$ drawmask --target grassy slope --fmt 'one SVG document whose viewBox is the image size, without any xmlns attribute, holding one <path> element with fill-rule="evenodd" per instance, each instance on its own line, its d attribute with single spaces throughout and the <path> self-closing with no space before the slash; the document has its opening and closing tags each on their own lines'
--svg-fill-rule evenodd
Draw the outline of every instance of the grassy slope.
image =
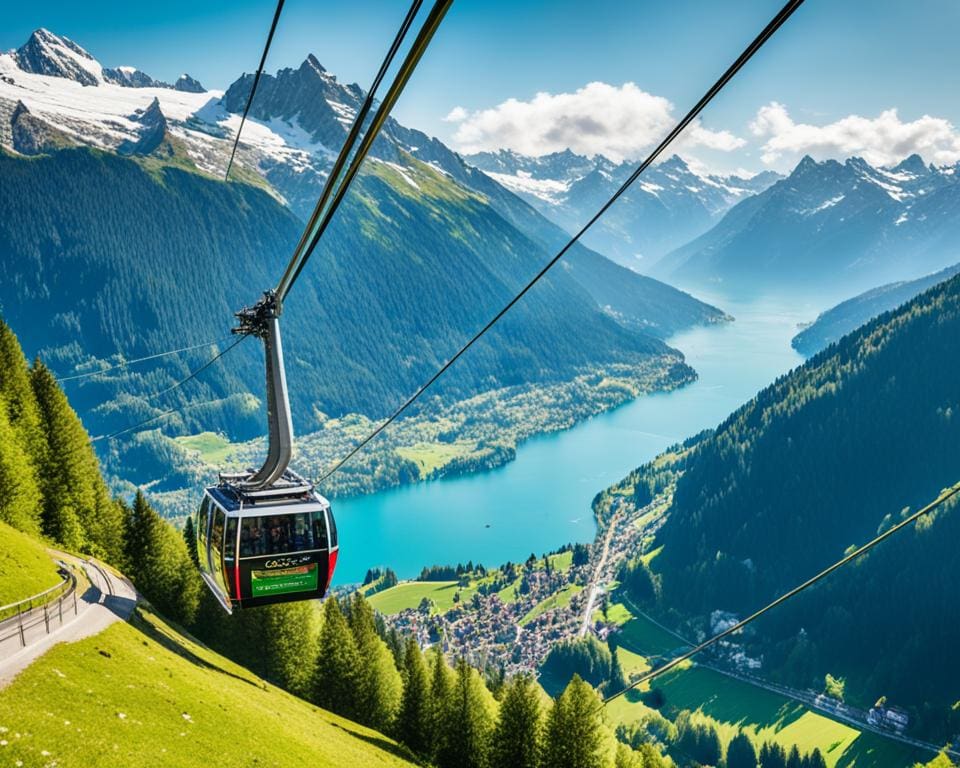
<svg viewBox="0 0 960 768">
<path fill-rule="evenodd" d="M 216 467 L 224 464 L 236 446 L 221 434 L 210 432 L 203 432 L 195 435 L 175 437 L 174 441 L 188 450 L 196 451 L 205 464 Z"/>
<path fill-rule="evenodd" d="M 458 581 L 408 581 L 368 597 L 374 608 L 384 614 L 396 614 L 406 609 L 417 608 L 425 596 L 435 602 L 434 613 L 442 613 L 454 607 L 453 596 L 458 590 Z M 459 588 L 462 602 L 469 601 L 479 587 L 492 582 L 497 574 L 491 573 L 481 579 L 473 578 L 468 586 Z M 572 550 L 549 556 L 552 568 L 557 571 L 565 571 L 572 566 Z M 497 593 L 503 602 L 515 602 L 519 596 L 518 590 L 522 579 L 518 576 L 514 581 L 506 586 Z M 565 596 L 563 604 L 567 603 L 575 592 Z M 557 606 L 553 604 L 542 610 L 546 610 Z M 540 561 L 536 568 L 544 567 Z"/>
<path fill-rule="evenodd" d="M 0 696 L 0 764 L 33 766 L 55 764 L 60 768 L 95 766 L 104 768 L 151 765 L 208 768 L 212 765 L 279 767 L 308 766 L 408 766 L 393 743 L 377 733 L 323 711 L 259 680 L 246 670 L 183 638 L 155 615 L 140 610 L 130 624 L 119 622 L 98 636 L 76 643 L 58 645 L 22 673 Z"/>
<path fill-rule="evenodd" d="M 0 522 L 0 605 L 5 605 L 27 598 L 59 583 L 60 579 L 56 566 L 43 545 L 34 539 Z"/>
<path fill-rule="evenodd" d="M 767 740 L 777 741 L 788 750 L 795 743 L 802 752 L 820 748 L 831 768 L 865 768 L 869 766 L 897 768 L 928 760 L 931 755 L 830 719 L 794 701 L 702 667 L 691 666 L 663 676 L 655 685 L 663 691 L 666 700 L 665 715 L 684 709 L 699 711 L 699 715 L 715 724 L 725 745 L 743 728 L 757 745 Z M 643 672 L 649 666 L 645 656 L 668 654 L 681 643 L 666 631 L 640 617 L 633 616 L 624 604 L 615 602 L 608 611 L 610 619 L 622 626 L 618 651 L 626 674 Z M 650 710 L 641 702 L 639 692 L 631 692 L 609 704 L 608 712 L 613 722 L 632 722 Z"/>
<path fill-rule="evenodd" d="M 521 626 L 524 626 L 546 612 L 561 607 L 568 605 L 571 601 L 579 592 L 583 590 L 583 586 L 575 584 L 568 584 L 556 593 L 545 599 L 532 608 L 519 622 Z"/>
<path fill-rule="evenodd" d="M 444 612 L 452 608 L 454 595 L 460 589 L 462 601 L 470 600 L 475 590 L 471 587 L 458 588 L 458 581 L 432 581 L 426 582 L 414 581 L 402 583 L 374 595 L 369 599 L 372 606 L 383 614 L 396 614 L 407 608 L 417 608 L 425 596 L 436 603 L 435 612 Z"/>
</svg>

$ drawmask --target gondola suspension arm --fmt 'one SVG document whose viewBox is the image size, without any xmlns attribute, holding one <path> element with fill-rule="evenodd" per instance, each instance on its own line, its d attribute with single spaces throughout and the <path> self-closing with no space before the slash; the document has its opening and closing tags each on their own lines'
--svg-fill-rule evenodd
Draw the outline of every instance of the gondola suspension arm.
<svg viewBox="0 0 960 768">
<path fill-rule="evenodd" d="M 262 467 L 241 484 L 246 487 L 257 490 L 269 487 L 283 475 L 291 461 L 293 450 L 293 428 L 286 381 L 279 318 L 279 311 L 276 295 L 272 290 L 264 292 L 264 296 L 254 307 L 247 307 L 237 312 L 238 326 L 232 331 L 237 334 L 255 336 L 263 341 L 265 354 L 267 411 L 268 421 L 268 453 Z"/>
</svg>

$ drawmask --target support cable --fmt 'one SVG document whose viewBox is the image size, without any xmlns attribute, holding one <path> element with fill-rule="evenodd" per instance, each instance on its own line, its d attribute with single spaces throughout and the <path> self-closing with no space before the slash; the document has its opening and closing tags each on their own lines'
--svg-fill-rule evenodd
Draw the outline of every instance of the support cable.
<svg viewBox="0 0 960 768">
<path fill-rule="evenodd" d="M 434 5 L 406 56 L 387 93 L 375 114 L 349 166 L 333 194 L 333 186 L 336 180 L 332 171 L 318 204 L 290 262 L 277 285 L 276 292 L 281 305 L 302 271 L 328 226 L 397 100 L 398 100 L 451 4 L 453 0 L 435 0 Z M 373 92 L 380 84 L 400 46 L 420 6 L 420 0 L 414 1 L 379 71 L 362 109 L 364 119 L 373 101 Z M 359 112 L 347 140 L 351 145 L 345 143 L 333 169 L 339 175 L 362 127 L 362 119 Z"/>
<path fill-rule="evenodd" d="M 149 400 L 178 389 L 195 378 L 203 371 L 219 360 L 240 344 L 248 336 L 244 334 L 205 363 L 191 372 L 184 378 L 167 388 L 148 396 Z M 93 438 L 92 442 L 111 439 L 116 437 L 139 429 L 139 428 L 178 411 L 185 410 L 189 405 L 171 409 L 160 414 L 149 417 L 133 425 L 109 434 Z"/>
<path fill-rule="evenodd" d="M 89 378 L 131 366 L 139 363 L 187 352 L 216 345 L 222 343 L 232 337 L 227 336 L 221 339 L 206 342 L 142 357 L 124 361 L 109 367 L 93 371 L 56 378 L 57 382 L 61 383 Z"/>
<path fill-rule="evenodd" d="M 327 470 L 316 482 L 321 484 L 341 468 L 409 408 L 469 349 L 499 321 L 569 250 L 659 156 L 697 117 L 712 100 L 802 4 L 804 0 L 789 0 L 785 5 L 695 105 L 598 211 L 522 289 L 426 381 L 384 421 Z M 294 276 L 294 280 L 304 264 L 301 264 Z"/>
<path fill-rule="evenodd" d="M 646 682 L 674 668 L 728 636 L 739 631 L 765 614 L 821 581 L 837 570 L 857 559 L 890 537 L 934 511 L 948 500 L 960 493 L 960 482 L 940 492 L 937 498 L 916 512 L 807 580 L 774 600 L 770 603 L 749 616 L 662 665 L 644 674 L 624 688 L 602 699 L 604 705 Z"/>
<path fill-rule="evenodd" d="M 268 54 L 283 7 L 285 0 L 278 0 L 277 5 L 262 54 L 259 66 L 255 74 L 254 79 L 236 135 L 223 181 L 228 180 L 237 150 L 243 128 L 263 72 Z"/>
</svg>

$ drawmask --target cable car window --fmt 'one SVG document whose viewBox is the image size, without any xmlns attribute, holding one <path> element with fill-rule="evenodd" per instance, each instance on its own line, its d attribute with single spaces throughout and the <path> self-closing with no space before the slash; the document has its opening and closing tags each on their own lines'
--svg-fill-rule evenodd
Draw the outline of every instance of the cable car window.
<svg viewBox="0 0 960 768">
<path fill-rule="evenodd" d="M 217 506 L 214 513 L 211 535 L 210 546 L 213 553 L 214 567 L 218 569 L 220 560 L 225 518 L 224 511 Z"/>
<path fill-rule="evenodd" d="M 317 548 L 324 549 L 328 548 L 327 530 L 324 512 L 321 510 L 312 513 L 313 534 L 316 542 Z"/>
<path fill-rule="evenodd" d="M 206 545 L 209 516 L 210 499 L 206 496 L 200 505 L 198 524 L 196 533 L 199 539 L 204 546 Z"/>
<path fill-rule="evenodd" d="M 226 533 L 223 550 L 225 559 L 232 561 L 234 560 L 236 549 L 237 521 L 235 518 L 227 519 Z"/>
<path fill-rule="evenodd" d="M 291 553 L 326 548 L 325 524 L 322 511 L 291 514 L 269 515 L 242 518 L 240 530 L 240 557 L 246 557 Z"/>
<path fill-rule="evenodd" d="M 332 510 L 328 510 L 328 514 L 330 538 L 330 547 L 335 547 L 338 543 L 338 537 L 335 519 L 332 513 Z"/>
</svg>

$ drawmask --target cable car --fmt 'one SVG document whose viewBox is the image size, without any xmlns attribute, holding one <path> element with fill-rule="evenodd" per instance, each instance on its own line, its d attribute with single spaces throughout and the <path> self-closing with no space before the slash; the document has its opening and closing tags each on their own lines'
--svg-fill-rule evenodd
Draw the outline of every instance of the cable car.
<svg viewBox="0 0 960 768">
<path fill-rule="evenodd" d="M 197 551 L 202 578 L 225 610 L 323 597 L 332 579 L 339 550 L 336 527 L 329 502 L 314 490 L 313 485 L 288 469 L 267 489 L 253 490 L 243 487 L 251 473 L 220 476 L 220 484 L 206 489 L 196 518 Z"/>
<path fill-rule="evenodd" d="M 288 468 L 293 452 L 293 430 L 285 376 L 279 322 L 280 307 L 274 291 L 267 291 L 260 303 L 236 313 L 240 324 L 233 332 L 260 337 L 265 348 L 268 431 L 268 452 L 260 470 L 219 475 L 219 483 L 206 489 L 194 521 L 200 570 L 204 581 L 225 610 L 323 597 L 332 579 L 339 551 L 336 527 L 329 502 L 315 490 L 314 485 Z"/>
</svg>

